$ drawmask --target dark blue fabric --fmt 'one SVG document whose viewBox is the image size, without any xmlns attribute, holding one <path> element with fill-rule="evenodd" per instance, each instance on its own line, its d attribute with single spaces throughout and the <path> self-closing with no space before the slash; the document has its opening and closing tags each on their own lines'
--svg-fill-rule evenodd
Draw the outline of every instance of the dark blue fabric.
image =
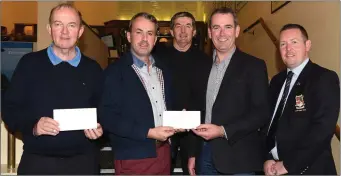
<svg viewBox="0 0 341 176">
<path fill-rule="evenodd" d="M 110 141 L 113 148 L 115 159 L 119 160 L 132 159 L 139 159 L 152 157 L 156 157 L 156 144 L 154 139 L 147 138 L 148 130 L 155 127 L 152 108 L 148 95 L 141 81 L 132 67 L 133 63 L 131 52 L 128 52 L 117 61 L 110 65 L 108 67 L 105 71 L 105 79 L 102 100 L 99 109 L 101 123 L 104 129 L 109 135 Z M 170 110 L 170 79 L 163 65 L 155 59 L 155 66 L 162 70 L 164 80 L 166 107 Z"/>
<path fill-rule="evenodd" d="M 33 136 L 33 131 L 34 125 L 38 122 L 41 117 L 49 117 L 53 118 L 53 109 L 89 108 L 96 107 L 99 101 L 102 71 L 101 67 L 92 59 L 82 56 L 80 63 L 78 67 L 72 67 L 68 62 L 63 62 L 55 66 L 49 60 L 46 49 L 40 51 L 26 54 L 19 62 L 13 75 L 10 86 L 7 90 L 4 99 L 3 116 L 3 120 L 11 132 L 18 131 L 23 134 L 24 149 L 26 152 L 46 155 L 67 156 L 85 152 L 85 150 L 93 149 L 94 143 L 86 137 L 83 130 L 71 131 L 64 131 L 55 136 L 44 135 L 40 136 Z"/>
<path fill-rule="evenodd" d="M 226 172 L 225 174 L 220 172 L 215 168 L 214 163 L 212 157 L 212 150 L 210 145 L 208 142 L 204 142 L 203 145 L 201 155 L 200 154 L 197 170 L 197 174 L 200 175 L 226 175 Z M 228 175 L 255 175 L 254 171 L 249 173 L 228 173 Z"/>
</svg>

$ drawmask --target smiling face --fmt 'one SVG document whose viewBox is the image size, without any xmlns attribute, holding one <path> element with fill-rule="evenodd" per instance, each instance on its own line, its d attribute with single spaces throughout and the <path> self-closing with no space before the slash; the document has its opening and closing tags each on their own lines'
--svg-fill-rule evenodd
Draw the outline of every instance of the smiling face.
<svg viewBox="0 0 341 176">
<path fill-rule="evenodd" d="M 293 29 L 288 29 L 281 32 L 280 37 L 280 51 L 282 59 L 285 65 L 290 69 L 296 68 L 298 66 L 303 63 L 306 58 L 308 58 L 308 52 L 310 51 L 311 45 L 311 41 L 304 38 L 300 30 L 295 28 Z"/>
<path fill-rule="evenodd" d="M 147 19 L 143 17 L 138 17 L 132 22 L 131 31 L 127 33 L 127 39 L 131 44 L 131 48 L 136 55 L 137 55 L 137 57 L 143 58 L 150 55 L 150 53 L 152 50 L 155 44 L 157 38 L 156 35 L 156 28 L 155 23 L 154 23 Z"/>
<path fill-rule="evenodd" d="M 193 22 L 191 18 L 187 17 L 180 17 L 174 20 L 174 26 L 172 30 L 170 30 L 171 34 L 174 38 L 176 40 L 174 40 L 176 44 L 181 46 L 184 45 L 191 45 L 192 41 L 193 38 L 196 32 L 192 24 Z"/>
<path fill-rule="evenodd" d="M 53 13 L 51 22 L 47 27 L 47 29 L 52 38 L 55 47 L 62 49 L 69 49 L 74 48 L 78 39 L 82 34 L 84 30 L 84 28 L 81 24 L 80 18 L 75 10 L 71 8 L 64 7 L 56 10 Z"/>
<path fill-rule="evenodd" d="M 218 14 L 213 15 L 211 19 L 211 24 L 208 30 L 209 36 L 211 38 L 214 45 L 217 51 L 218 52 L 223 53 L 227 53 L 231 51 L 235 46 L 235 41 L 236 39 L 239 35 L 240 29 L 239 25 L 235 26 L 234 21 L 233 15 L 229 13 L 225 14 L 221 13 L 216 13 Z"/>
</svg>

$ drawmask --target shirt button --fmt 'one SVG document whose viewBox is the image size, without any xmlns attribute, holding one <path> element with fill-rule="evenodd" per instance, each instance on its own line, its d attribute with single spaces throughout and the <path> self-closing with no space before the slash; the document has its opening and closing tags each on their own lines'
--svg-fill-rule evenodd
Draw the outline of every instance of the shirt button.
<svg viewBox="0 0 341 176">
<path fill-rule="evenodd" d="M 151 88 L 154 89 L 154 87 Z"/>
<path fill-rule="evenodd" d="M 161 117 L 161 114 L 158 115 Z"/>
<path fill-rule="evenodd" d="M 158 102 L 157 100 L 156 103 Z"/>
</svg>

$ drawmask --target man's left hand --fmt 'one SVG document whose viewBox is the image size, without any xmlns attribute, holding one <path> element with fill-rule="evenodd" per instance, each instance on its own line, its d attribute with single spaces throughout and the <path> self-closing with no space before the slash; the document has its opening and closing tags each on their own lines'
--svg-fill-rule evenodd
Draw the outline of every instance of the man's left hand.
<svg viewBox="0 0 341 176">
<path fill-rule="evenodd" d="M 95 129 L 88 129 L 84 130 L 85 136 L 90 139 L 95 140 L 93 139 L 97 139 L 102 136 L 103 132 L 103 130 L 100 124 L 98 122 L 97 124 L 97 128 Z"/>
<path fill-rule="evenodd" d="M 224 131 L 222 126 L 218 126 L 213 124 L 201 124 L 201 125 L 196 128 L 197 129 L 192 129 L 192 130 L 196 135 L 200 136 L 206 140 L 209 140 L 224 136 Z"/>
<path fill-rule="evenodd" d="M 289 173 L 288 172 L 284 166 L 283 163 L 283 161 L 279 161 L 277 162 L 275 163 L 277 164 L 274 164 L 275 169 L 276 173 L 275 175 L 281 175 Z"/>
</svg>

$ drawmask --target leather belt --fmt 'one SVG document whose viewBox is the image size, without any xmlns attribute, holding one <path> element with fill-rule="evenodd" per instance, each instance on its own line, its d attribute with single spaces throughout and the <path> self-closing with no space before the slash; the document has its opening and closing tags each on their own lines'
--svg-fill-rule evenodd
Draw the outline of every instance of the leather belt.
<svg viewBox="0 0 341 176">
<path fill-rule="evenodd" d="M 157 147 L 160 147 L 166 144 L 168 144 L 168 140 L 164 141 L 162 141 L 156 140 L 155 142 Z"/>
</svg>

